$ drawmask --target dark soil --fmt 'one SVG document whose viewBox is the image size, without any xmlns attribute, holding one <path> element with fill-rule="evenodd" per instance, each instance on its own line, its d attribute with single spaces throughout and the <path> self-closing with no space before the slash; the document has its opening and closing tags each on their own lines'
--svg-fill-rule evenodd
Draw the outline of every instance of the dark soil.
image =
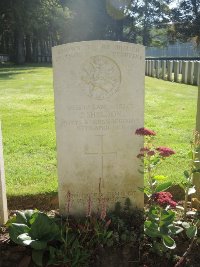
<svg viewBox="0 0 200 267">
<path fill-rule="evenodd" d="M 189 246 L 188 241 L 182 237 L 178 240 L 176 240 L 177 244 L 177 249 L 173 250 L 173 254 L 178 256 L 172 257 L 172 253 L 170 256 L 170 252 L 163 255 L 159 255 L 151 252 L 150 248 L 150 244 L 146 241 L 142 244 L 135 244 L 135 247 L 127 247 L 103 249 L 104 248 L 99 249 L 96 254 L 93 262 L 90 267 L 152 267 L 174 267 L 180 258 L 184 253 Z M 28 248 L 20 246 L 14 244 L 10 241 L 7 233 L 0 234 L 0 267 L 36 267 L 31 260 L 31 250 Z M 192 250 L 183 263 L 178 266 L 185 267 L 200 267 L 200 246 L 197 244 L 195 244 Z M 71 267 L 69 266 L 61 266 L 64 267 Z M 140 246 L 141 250 L 138 250 Z"/>
</svg>

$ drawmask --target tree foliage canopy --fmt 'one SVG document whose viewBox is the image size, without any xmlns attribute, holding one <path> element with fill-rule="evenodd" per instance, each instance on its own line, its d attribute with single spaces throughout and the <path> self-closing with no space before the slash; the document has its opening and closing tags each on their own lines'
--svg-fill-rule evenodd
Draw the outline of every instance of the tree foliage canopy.
<svg viewBox="0 0 200 267">
<path fill-rule="evenodd" d="M 177 38 L 184 41 L 188 40 L 188 39 L 196 37 L 196 40 L 197 44 L 200 44 L 200 1 L 198 0 L 180 0 L 178 6 L 172 10 L 172 19 L 174 27 L 174 32 L 175 38 Z"/>
</svg>

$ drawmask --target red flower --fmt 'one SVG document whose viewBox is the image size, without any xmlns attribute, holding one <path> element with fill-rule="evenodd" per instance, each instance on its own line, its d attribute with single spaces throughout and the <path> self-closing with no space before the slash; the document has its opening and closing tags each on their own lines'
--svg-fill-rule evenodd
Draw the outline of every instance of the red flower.
<svg viewBox="0 0 200 267">
<path fill-rule="evenodd" d="M 168 157 L 174 154 L 175 154 L 175 150 L 174 152 L 171 148 L 163 147 L 158 147 L 156 150 L 158 151 L 160 156 L 164 157 Z"/>
<path fill-rule="evenodd" d="M 172 201 L 172 196 L 170 192 L 160 192 L 153 194 L 153 196 L 152 197 L 155 202 L 159 205 L 163 207 L 167 207 L 165 206 L 169 205 L 173 208 L 175 208 L 177 204 L 173 199 Z"/>
<path fill-rule="evenodd" d="M 151 156 L 155 155 L 155 151 L 153 150 L 148 149 L 150 148 L 144 147 L 140 149 L 141 154 L 140 152 L 137 156 L 137 158 L 141 158 L 147 156 L 145 155 Z"/>
<path fill-rule="evenodd" d="M 143 128 L 136 129 L 135 133 L 136 135 L 147 136 L 155 136 L 156 134 L 154 131 L 143 127 Z"/>
</svg>

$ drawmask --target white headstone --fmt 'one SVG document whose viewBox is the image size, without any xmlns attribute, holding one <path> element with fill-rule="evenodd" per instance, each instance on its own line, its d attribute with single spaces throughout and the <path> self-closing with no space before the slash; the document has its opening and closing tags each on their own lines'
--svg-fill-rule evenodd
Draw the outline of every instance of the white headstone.
<svg viewBox="0 0 200 267">
<path fill-rule="evenodd" d="M 151 77 L 154 77 L 155 75 L 155 60 L 151 60 Z"/>
<path fill-rule="evenodd" d="M 8 218 L 7 202 L 6 193 L 5 176 L 4 167 L 3 150 L 2 132 L 1 131 L 1 122 L 0 125 L 0 225 L 2 225 L 7 222 Z"/>
<path fill-rule="evenodd" d="M 182 66 L 182 83 L 187 84 L 188 82 L 188 62 L 187 61 L 183 61 Z"/>
<path fill-rule="evenodd" d="M 194 61 L 189 61 L 188 64 L 188 83 L 192 85 L 193 85 L 194 79 Z"/>
<path fill-rule="evenodd" d="M 53 59 L 55 102 L 58 165 L 59 187 L 59 202 L 61 214 L 65 214 L 69 212 L 77 214 L 85 212 L 88 206 L 92 206 L 94 210 L 105 204 L 108 209 L 113 209 L 116 202 L 124 202 L 128 198 L 139 208 L 143 208 L 143 195 L 137 188 L 143 186 L 143 176 L 138 172 L 139 162 L 136 156 L 143 145 L 143 138 L 134 135 L 135 129 L 143 127 L 144 119 L 144 78 L 145 70 L 144 47 L 128 43 L 108 41 L 89 41 L 58 46 L 53 48 Z"/>
<path fill-rule="evenodd" d="M 180 69 L 179 65 L 179 61 L 175 61 L 174 64 L 174 80 L 175 82 L 179 82 L 179 69 Z"/>
<path fill-rule="evenodd" d="M 162 62 L 162 79 L 165 80 L 166 80 L 166 62 L 164 59 Z"/>
<path fill-rule="evenodd" d="M 148 60 L 148 76 L 151 76 L 151 60 Z"/>
<path fill-rule="evenodd" d="M 158 78 L 159 80 L 160 76 L 160 69 L 161 63 L 160 65 L 160 60 L 156 60 L 156 78 Z"/>
<path fill-rule="evenodd" d="M 168 79 L 167 77 L 168 81 L 172 81 L 172 75 L 173 65 L 173 61 L 168 61 L 167 70 Z"/>
<path fill-rule="evenodd" d="M 194 84 L 195 85 L 200 85 L 200 61 L 198 61 L 194 63 L 194 82 L 193 80 Z"/>
</svg>

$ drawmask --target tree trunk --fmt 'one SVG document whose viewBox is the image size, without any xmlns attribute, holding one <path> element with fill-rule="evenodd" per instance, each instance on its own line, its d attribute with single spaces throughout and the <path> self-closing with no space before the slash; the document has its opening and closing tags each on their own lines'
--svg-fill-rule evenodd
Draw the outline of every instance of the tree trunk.
<svg viewBox="0 0 200 267">
<path fill-rule="evenodd" d="M 31 40 L 30 35 L 26 35 L 25 45 L 26 47 L 26 62 L 31 62 L 32 60 L 32 55 Z"/>
<path fill-rule="evenodd" d="M 24 42 L 24 35 L 23 33 L 20 29 L 15 31 L 15 45 L 16 49 L 15 56 L 15 63 L 18 64 L 23 64 L 25 63 L 25 59 Z"/>
<path fill-rule="evenodd" d="M 32 47 L 33 51 L 32 52 L 32 61 L 36 63 L 37 61 L 38 63 L 38 42 L 36 38 L 34 38 L 32 43 Z"/>
</svg>

